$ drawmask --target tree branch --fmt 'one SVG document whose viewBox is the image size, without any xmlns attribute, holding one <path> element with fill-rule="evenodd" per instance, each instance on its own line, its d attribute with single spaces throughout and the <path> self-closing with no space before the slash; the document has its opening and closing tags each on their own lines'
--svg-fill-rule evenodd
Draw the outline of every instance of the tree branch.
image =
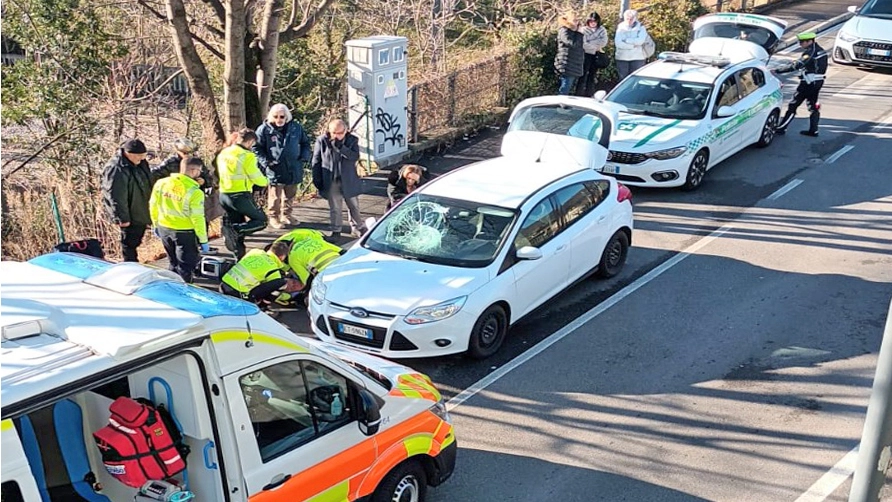
<svg viewBox="0 0 892 502">
<path fill-rule="evenodd" d="M 313 11 L 305 14 L 304 18 L 300 25 L 295 27 L 290 23 L 280 35 L 279 38 L 280 43 L 287 43 L 293 40 L 304 37 L 314 26 L 321 15 L 325 13 L 335 0 L 320 0 Z"/>
<path fill-rule="evenodd" d="M 225 8 L 223 4 L 220 0 L 202 0 L 211 7 L 213 11 L 221 26 L 225 24 Z"/>
</svg>

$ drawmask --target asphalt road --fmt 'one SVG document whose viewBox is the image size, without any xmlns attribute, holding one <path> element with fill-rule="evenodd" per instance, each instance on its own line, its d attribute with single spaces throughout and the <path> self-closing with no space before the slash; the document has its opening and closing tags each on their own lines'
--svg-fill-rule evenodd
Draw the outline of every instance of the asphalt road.
<svg viewBox="0 0 892 502">
<path fill-rule="evenodd" d="M 620 278 L 605 282 L 590 281 L 572 289 L 511 330 L 510 344 L 496 359 L 477 364 L 459 358 L 410 362 L 448 389 L 462 390 L 489 372 L 501 377 L 477 393 L 461 395 L 451 403 L 462 450 L 454 479 L 433 492 L 432 500 L 630 500 L 814 501 L 847 499 L 849 480 L 826 473 L 836 465 L 844 473 L 859 438 L 886 314 L 892 294 L 892 147 L 892 78 L 891 74 L 832 66 L 824 90 L 821 138 L 811 139 L 795 134 L 806 119 L 801 118 L 767 150 L 747 149 L 712 170 L 697 193 L 635 189 L 636 233 L 628 267 Z M 552 334 L 548 347 L 519 365 L 511 358 Z M 563 327 L 589 311 L 569 328 Z"/>
</svg>

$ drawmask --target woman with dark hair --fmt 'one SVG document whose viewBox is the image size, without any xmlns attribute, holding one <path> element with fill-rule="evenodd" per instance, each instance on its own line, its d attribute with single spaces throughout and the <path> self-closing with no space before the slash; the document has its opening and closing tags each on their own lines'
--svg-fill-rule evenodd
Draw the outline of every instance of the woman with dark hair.
<svg viewBox="0 0 892 502">
<path fill-rule="evenodd" d="M 600 15 L 596 12 L 591 13 L 582 29 L 583 37 L 583 47 L 585 54 L 584 58 L 583 75 L 577 82 L 576 91 L 577 96 L 592 97 L 594 93 L 594 86 L 597 81 L 596 75 L 600 67 L 596 64 L 599 58 L 605 59 L 608 57 L 603 52 L 604 47 L 608 44 L 608 35 L 606 30 L 602 25 Z"/>
<path fill-rule="evenodd" d="M 408 164 L 397 170 L 392 170 L 388 177 L 387 195 L 389 200 L 387 206 L 388 209 L 407 196 L 413 191 L 428 181 L 428 174 L 427 169 L 422 166 L 414 164 Z"/>
</svg>

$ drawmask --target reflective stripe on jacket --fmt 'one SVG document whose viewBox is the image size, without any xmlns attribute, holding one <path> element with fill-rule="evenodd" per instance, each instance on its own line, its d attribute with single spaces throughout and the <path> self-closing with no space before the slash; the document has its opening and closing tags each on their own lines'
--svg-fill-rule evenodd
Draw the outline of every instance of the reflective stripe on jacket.
<svg viewBox="0 0 892 502">
<path fill-rule="evenodd" d="M 282 278 L 285 265 L 278 257 L 271 253 L 258 249 L 252 249 L 243 258 L 224 275 L 222 281 L 240 293 L 247 294 L 254 288 L 263 283 Z"/>
<path fill-rule="evenodd" d="M 223 149 L 217 157 L 217 167 L 221 193 L 228 193 L 251 192 L 254 185 L 264 187 L 268 185 L 268 181 L 258 168 L 256 155 L 251 151 L 237 144 Z"/>
<path fill-rule="evenodd" d="M 305 285 L 311 274 L 315 276 L 333 262 L 340 254 L 341 248 L 320 238 L 314 238 L 310 237 L 294 244 L 287 258 L 288 265 L 298 277 Z"/>
<path fill-rule="evenodd" d="M 155 183 L 149 202 L 151 219 L 153 225 L 175 230 L 194 230 L 200 244 L 208 243 L 204 207 L 205 195 L 196 181 L 188 176 L 176 172 L 169 177 L 161 179 Z"/>
</svg>

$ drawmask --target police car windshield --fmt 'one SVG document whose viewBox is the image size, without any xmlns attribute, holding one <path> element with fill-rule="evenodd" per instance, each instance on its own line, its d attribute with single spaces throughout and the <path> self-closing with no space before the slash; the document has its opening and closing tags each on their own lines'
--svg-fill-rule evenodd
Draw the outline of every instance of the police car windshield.
<svg viewBox="0 0 892 502">
<path fill-rule="evenodd" d="M 712 85 L 708 84 L 638 76 L 631 76 L 607 96 L 606 100 L 626 106 L 629 113 L 655 116 L 672 119 L 687 120 L 696 120 L 701 119 L 705 116 Z"/>
<path fill-rule="evenodd" d="M 858 15 L 878 18 L 887 19 L 892 19 L 892 0 L 870 0 L 858 11 Z"/>
<path fill-rule="evenodd" d="M 363 248 L 407 259 L 460 267 L 484 267 L 493 261 L 501 248 L 516 217 L 516 211 L 500 207 L 484 205 L 475 202 L 417 193 L 412 195 L 401 202 L 376 226 L 363 243 Z"/>
</svg>

